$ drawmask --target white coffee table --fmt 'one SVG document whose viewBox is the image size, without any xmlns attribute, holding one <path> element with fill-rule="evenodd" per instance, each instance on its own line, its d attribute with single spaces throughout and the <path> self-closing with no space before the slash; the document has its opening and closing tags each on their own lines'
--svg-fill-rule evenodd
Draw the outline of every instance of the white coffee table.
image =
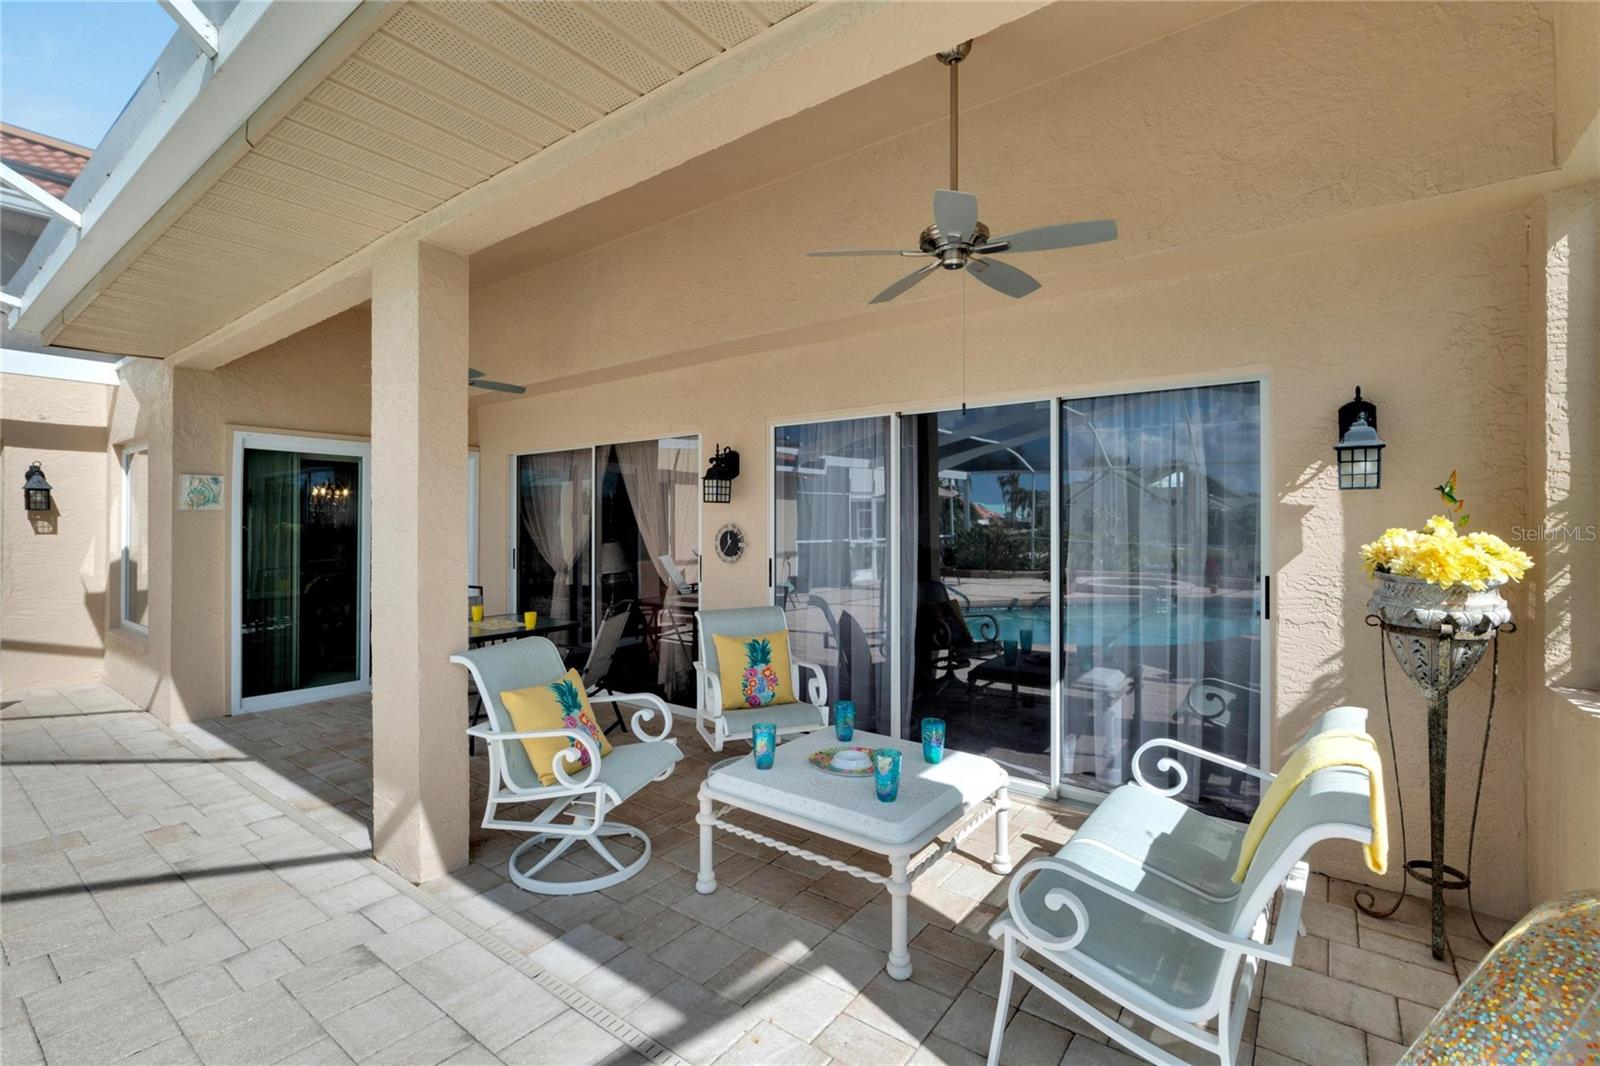
<svg viewBox="0 0 1600 1066">
<path fill-rule="evenodd" d="M 858 730 L 850 744 L 868 747 L 894 747 L 902 751 L 902 776 L 896 801 L 879 802 L 871 775 L 857 778 L 832 775 L 809 764 L 808 756 L 821 749 L 840 745 L 829 728 L 778 745 L 773 768 L 759 771 L 750 756 L 727 760 L 712 768 L 699 791 L 700 852 L 697 891 L 709 895 L 717 889 L 713 866 L 713 830 L 718 829 L 886 887 L 891 895 L 891 943 L 886 972 L 901 981 L 913 973 L 907 942 L 907 902 L 913 881 L 993 815 L 996 819 L 996 846 L 990 868 L 1005 875 L 1013 870 L 1008 849 L 1008 776 L 998 764 L 981 756 L 948 750 L 940 764 L 925 763 L 920 745 Z M 887 856 L 892 870 L 890 876 L 868 871 L 727 821 L 724 817 L 732 810 L 744 811 Z M 909 860 L 953 825 L 957 830 L 914 868 L 908 869 Z"/>
</svg>

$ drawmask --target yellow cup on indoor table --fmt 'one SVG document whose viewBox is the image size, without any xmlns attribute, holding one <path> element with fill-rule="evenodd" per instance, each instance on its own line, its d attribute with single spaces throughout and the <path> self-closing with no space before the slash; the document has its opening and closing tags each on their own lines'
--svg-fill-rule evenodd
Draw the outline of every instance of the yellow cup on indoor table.
<svg viewBox="0 0 1600 1066">
<path fill-rule="evenodd" d="M 469 606 L 470 618 L 473 623 L 483 622 L 485 612 L 483 604 L 474 604 Z"/>
<path fill-rule="evenodd" d="M 525 612 L 523 616 L 524 627 L 529 630 L 535 629 L 537 623 L 538 615 L 537 611 L 530 610 Z"/>
</svg>

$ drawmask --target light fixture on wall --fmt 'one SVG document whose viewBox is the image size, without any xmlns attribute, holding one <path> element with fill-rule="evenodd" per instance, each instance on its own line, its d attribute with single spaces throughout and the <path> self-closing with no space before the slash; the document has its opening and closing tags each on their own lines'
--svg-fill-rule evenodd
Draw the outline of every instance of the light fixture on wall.
<svg viewBox="0 0 1600 1066">
<path fill-rule="evenodd" d="M 707 503 L 731 503 L 731 483 L 740 473 L 739 455 L 735 450 L 718 446 L 714 447 L 707 470 L 702 479 L 703 501 Z"/>
<path fill-rule="evenodd" d="M 49 512 L 52 508 L 51 492 L 53 488 L 46 479 L 40 463 L 36 461 L 31 464 L 26 473 L 24 486 L 25 510 L 29 512 Z"/>
<path fill-rule="evenodd" d="M 1338 413 L 1339 436 L 1336 448 L 1339 489 L 1375 489 L 1381 486 L 1381 453 L 1386 444 L 1378 437 L 1376 426 L 1376 406 L 1363 399 L 1358 385 L 1353 400 L 1341 406 Z"/>
</svg>

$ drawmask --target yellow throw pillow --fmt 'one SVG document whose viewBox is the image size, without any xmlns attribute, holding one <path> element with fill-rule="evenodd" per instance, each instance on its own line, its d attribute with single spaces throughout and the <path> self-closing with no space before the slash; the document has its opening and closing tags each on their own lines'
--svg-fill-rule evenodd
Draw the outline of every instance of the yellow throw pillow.
<svg viewBox="0 0 1600 1066">
<path fill-rule="evenodd" d="M 612 747 L 597 724 L 579 674 L 574 668 L 556 682 L 501 692 L 501 699 L 516 732 L 568 729 L 584 732 L 591 736 L 602 758 L 611 753 Z M 521 742 L 542 784 L 548 786 L 558 783 L 552 768 L 558 753 L 569 747 L 578 748 L 580 760 L 576 765 L 568 761 L 564 768 L 570 776 L 576 777 L 585 772 L 589 764 L 588 753 L 572 737 L 557 736 L 542 738 L 523 738 Z"/>
<path fill-rule="evenodd" d="M 718 660 L 724 710 L 749 709 L 797 702 L 793 691 L 788 636 L 782 631 L 744 637 L 713 635 Z"/>
</svg>

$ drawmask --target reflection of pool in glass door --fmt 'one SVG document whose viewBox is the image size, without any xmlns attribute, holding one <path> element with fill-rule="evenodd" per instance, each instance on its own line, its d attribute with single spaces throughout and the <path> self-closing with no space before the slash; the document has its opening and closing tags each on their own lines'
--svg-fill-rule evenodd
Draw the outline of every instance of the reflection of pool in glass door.
<svg viewBox="0 0 1600 1066">
<path fill-rule="evenodd" d="M 237 627 L 235 649 L 235 708 L 250 711 L 364 691 L 369 682 L 367 604 L 365 446 L 331 442 L 329 452 L 288 450 L 295 438 L 260 439 L 241 443 L 235 469 L 235 530 Z"/>
</svg>

